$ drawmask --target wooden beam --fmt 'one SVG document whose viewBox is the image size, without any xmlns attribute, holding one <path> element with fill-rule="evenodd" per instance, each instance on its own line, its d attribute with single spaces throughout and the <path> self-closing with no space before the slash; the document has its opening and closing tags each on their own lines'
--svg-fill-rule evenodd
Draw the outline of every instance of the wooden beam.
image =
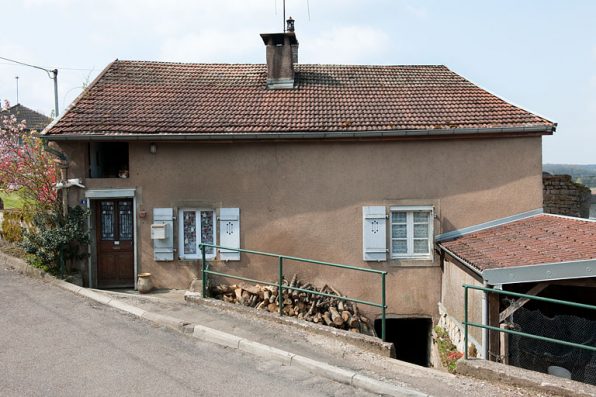
<svg viewBox="0 0 596 397">
<path fill-rule="evenodd" d="M 574 279 L 560 280 L 551 282 L 552 285 L 570 286 L 577 287 L 581 287 L 596 288 L 596 280 L 593 278 L 583 278 L 581 279 Z"/>
<path fill-rule="evenodd" d="M 499 318 L 499 324 L 504 321 L 518 309 L 527 303 L 531 299 L 527 298 L 520 298 L 506 309 L 500 313 Z M 526 295 L 530 295 L 535 296 L 546 288 L 546 287 L 552 283 L 548 282 L 541 282 L 536 285 L 527 292 Z"/>
<path fill-rule="evenodd" d="M 500 335 L 500 354 L 501 358 L 500 362 L 504 364 L 509 364 L 509 334 L 505 332 L 501 332 Z M 503 329 L 511 329 L 510 324 L 508 323 L 502 323 L 504 324 L 500 324 L 500 328 Z"/>
<path fill-rule="evenodd" d="M 500 295 L 497 293 L 488 293 L 488 325 L 494 327 L 499 327 L 499 313 Z M 488 341 L 489 351 L 489 355 L 488 359 L 491 361 L 497 361 L 497 356 L 500 355 L 501 350 L 500 347 L 500 332 L 492 330 L 489 330 Z"/>
</svg>

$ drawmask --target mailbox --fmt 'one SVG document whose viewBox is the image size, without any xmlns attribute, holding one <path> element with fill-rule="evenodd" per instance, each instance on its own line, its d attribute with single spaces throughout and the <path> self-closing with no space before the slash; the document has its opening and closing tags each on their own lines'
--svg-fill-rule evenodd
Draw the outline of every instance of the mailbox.
<svg viewBox="0 0 596 397">
<path fill-rule="evenodd" d="M 168 238 L 168 231 L 167 224 L 152 224 L 151 227 L 151 239 L 154 240 L 164 239 Z"/>
</svg>

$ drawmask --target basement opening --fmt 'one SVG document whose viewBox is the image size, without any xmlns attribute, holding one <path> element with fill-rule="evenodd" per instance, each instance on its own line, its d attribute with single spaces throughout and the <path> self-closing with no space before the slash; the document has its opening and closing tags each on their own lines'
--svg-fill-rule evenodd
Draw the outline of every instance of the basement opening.
<svg viewBox="0 0 596 397">
<path fill-rule="evenodd" d="M 395 344 L 396 359 L 422 366 L 428 367 L 430 362 L 432 323 L 432 318 L 428 317 L 413 317 L 405 315 L 392 315 L 390 314 L 386 316 L 386 341 Z M 377 318 L 374 325 L 377 335 L 382 335 L 382 322 L 381 318 Z"/>
</svg>

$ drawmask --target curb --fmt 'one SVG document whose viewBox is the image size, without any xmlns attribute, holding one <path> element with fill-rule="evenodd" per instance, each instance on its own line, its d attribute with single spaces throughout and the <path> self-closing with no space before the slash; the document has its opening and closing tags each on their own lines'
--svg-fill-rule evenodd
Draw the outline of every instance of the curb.
<svg viewBox="0 0 596 397">
<path fill-rule="evenodd" d="M 457 372 L 462 375 L 479 379 L 504 382 L 511 385 L 528 389 L 532 389 L 544 393 L 544 392 L 567 396 L 596 396 L 596 388 L 592 385 L 574 381 L 542 373 L 480 359 L 465 359 L 463 357 L 457 361 Z"/>
<path fill-rule="evenodd" d="M 218 300 L 210 299 L 204 299 L 200 293 L 187 291 L 184 297 L 186 302 L 193 304 L 216 308 L 217 309 L 240 313 L 244 315 L 258 316 L 259 319 L 289 326 L 302 330 L 326 336 L 330 334 L 340 336 L 345 343 L 348 343 L 362 350 L 370 352 L 388 358 L 395 358 L 395 348 L 393 343 L 383 342 L 382 340 L 367 335 L 357 334 L 343 330 L 336 329 L 312 323 L 286 316 L 282 317 L 276 314 L 271 313 L 240 305 L 233 304 Z"/>
<path fill-rule="evenodd" d="M 180 332 L 189 334 L 197 339 L 227 347 L 232 348 L 288 366 L 292 366 L 335 381 L 360 389 L 375 393 L 399 397 L 425 397 L 429 395 L 409 389 L 387 383 L 347 370 L 322 362 L 317 361 L 282 350 L 204 326 L 192 324 L 176 318 L 146 311 L 104 295 L 56 278 L 38 269 L 31 267 L 23 261 L 0 252 L 0 263 L 30 276 L 50 281 L 50 283 L 60 288 L 131 314 L 144 319 Z"/>
</svg>

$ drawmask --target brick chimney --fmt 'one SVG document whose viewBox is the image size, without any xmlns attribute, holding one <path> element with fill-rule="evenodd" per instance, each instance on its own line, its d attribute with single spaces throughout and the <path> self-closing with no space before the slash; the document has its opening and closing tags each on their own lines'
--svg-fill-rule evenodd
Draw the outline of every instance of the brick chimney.
<svg viewBox="0 0 596 397">
<path fill-rule="evenodd" d="M 298 62 L 298 48 L 299 44 L 294 33 L 294 26 L 292 18 L 287 21 L 288 27 L 287 32 L 283 33 L 260 34 L 266 46 L 267 72 L 267 89 L 293 89 L 295 76 L 294 69 L 294 64 Z"/>
</svg>

